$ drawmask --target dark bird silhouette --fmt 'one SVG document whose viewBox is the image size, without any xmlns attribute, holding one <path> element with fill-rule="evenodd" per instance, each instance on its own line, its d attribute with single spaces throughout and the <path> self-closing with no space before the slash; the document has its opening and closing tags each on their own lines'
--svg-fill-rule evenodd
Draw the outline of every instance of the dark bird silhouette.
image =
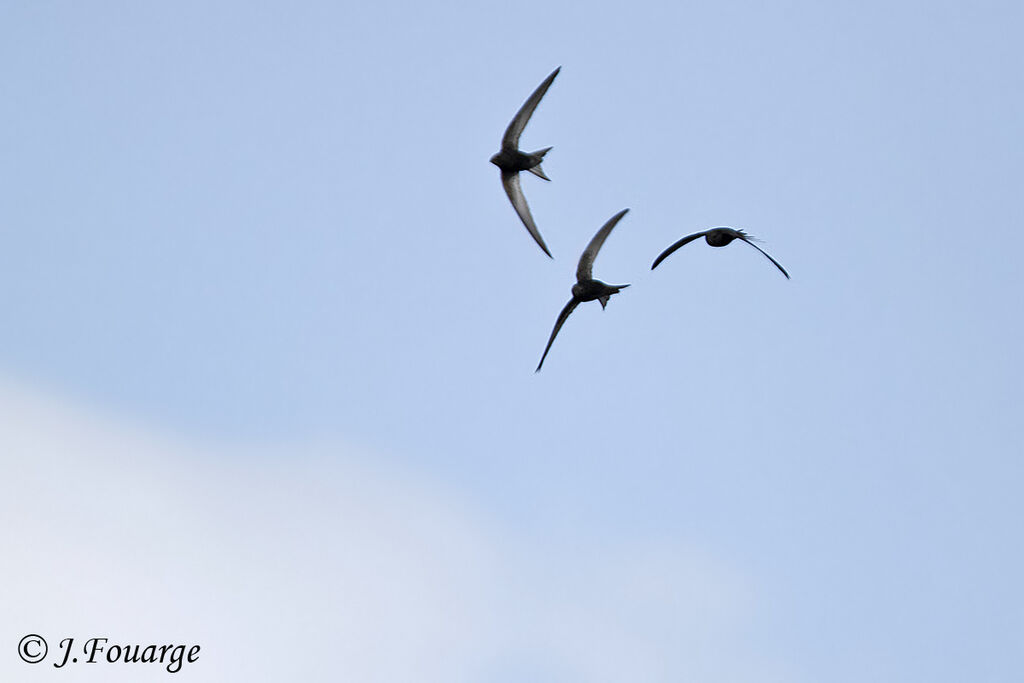
<svg viewBox="0 0 1024 683">
<path fill-rule="evenodd" d="M 759 251 L 777 267 L 788 280 L 790 277 L 786 270 L 773 258 L 754 243 L 757 239 L 743 231 L 725 227 L 717 227 L 706 231 L 693 234 L 681 239 L 662 252 L 655 260 L 651 267 L 651 271 L 655 268 L 667 257 L 686 244 L 701 237 L 705 237 L 706 243 L 713 247 L 724 247 L 736 239 L 740 239 Z"/>
<path fill-rule="evenodd" d="M 524 103 L 510 123 L 503 136 L 500 151 L 491 157 L 490 162 L 499 167 L 503 187 L 513 206 L 530 234 L 545 253 L 553 258 L 534 221 L 520 185 L 519 171 L 528 171 L 545 180 L 550 180 L 541 169 L 541 162 L 551 146 L 532 153 L 523 153 L 518 149 L 520 136 L 538 104 L 560 71 L 559 66 L 543 81 Z"/>
<path fill-rule="evenodd" d="M 594 236 L 580 257 L 576 273 L 577 281 L 572 288 L 572 297 L 559 314 L 544 352 L 535 372 L 539 372 L 555 338 L 564 323 L 579 303 L 598 300 L 604 310 L 611 295 L 629 286 L 629 284 L 617 285 L 610 285 L 592 278 L 592 269 L 595 258 L 609 234 L 622 217 L 630 210 L 625 208 L 607 221 Z"/>
</svg>

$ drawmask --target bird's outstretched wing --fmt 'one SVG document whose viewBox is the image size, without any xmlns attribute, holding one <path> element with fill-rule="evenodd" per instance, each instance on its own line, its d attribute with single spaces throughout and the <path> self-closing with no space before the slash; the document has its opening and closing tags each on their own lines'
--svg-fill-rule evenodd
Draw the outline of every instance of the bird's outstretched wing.
<svg viewBox="0 0 1024 683">
<path fill-rule="evenodd" d="M 540 361 L 535 372 L 539 372 L 550 349 L 554 340 L 564 323 L 575 308 L 581 302 L 574 297 L 564 306 L 557 319 Z"/>
<path fill-rule="evenodd" d="M 787 279 L 790 279 L 788 272 L 773 258 L 770 255 L 755 244 L 752 237 L 740 231 L 740 239 L 756 249 L 772 262 L 782 273 Z"/>
<path fill-rule="evenodd" d="M 577 271 L 577 281 L 582 282 L 582 281 L 592 279 L 592 267 L 598 253 L 609 234 L 622 217 L 630 210 L 627 208 L 616 214 L 601 227 L 594 236 L 582 254 L 579 261 Z"/>
<path fill-rule="evenodd" d="M 508 172 L 502 171 L 501 178 L 503 187 L 514 208 L 528 231 L 540 247 L 549 257 L 553 258 L 533 220 L 528 204 L 522 191 L 518 172 Z"/>
<path fill-rule="evenodd" d="M 502 149 L 518 150 L 520 136 L 538 104 L 560 71 L 559 66 L 539 85 L 522 106 L 508 126 L 502 139 Z"/>
<path fill-rule="evenodd" d="M 666 249 L 656 258 L 651 267 L 651 270 L 655 269 L 663 260 L 683 246 L 694 240 L 706 235 L 708 231 L 704 231 L 702 232 L 694 233 L 679 240 Z"/>
</svg>

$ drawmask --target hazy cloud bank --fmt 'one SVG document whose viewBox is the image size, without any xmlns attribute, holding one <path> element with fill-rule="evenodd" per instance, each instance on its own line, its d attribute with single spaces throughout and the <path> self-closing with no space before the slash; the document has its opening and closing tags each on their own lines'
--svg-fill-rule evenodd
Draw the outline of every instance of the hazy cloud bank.
<svg viewBox="0 0 1024 683">
<path fill-rule="evenodd" d="M 0 383 L 1 508 L 4 520 L 1 671 L 5 680 L 53 680 L 57 643 L 63 638 L 109 637 L 111 644 L 201 644 L 200 659 L 175 675 L 189 680 L 424 681 L 582 681 L 769 680 L 763 665 L 744 652 L 744 632 L 753 606 L 744 579 L 699 553 L 668 543 L 643 543 L 618 539 L 600 543 L 514 536 L 459 500 L 458 494 L 341 444 L 262 448 L 185 443 L 7 383 Z M 76 664 L 75 680 L 154 680 L 168 675 L 158 664 Z M 17 641 L 28 632 L 50 640 L 50 659 L 32 666 L 16 658 Z"/>
</svg>

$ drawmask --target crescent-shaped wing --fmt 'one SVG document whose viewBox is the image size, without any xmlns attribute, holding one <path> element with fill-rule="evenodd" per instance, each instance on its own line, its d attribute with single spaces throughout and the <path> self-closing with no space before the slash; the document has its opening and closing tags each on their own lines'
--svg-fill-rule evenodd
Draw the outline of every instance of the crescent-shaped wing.
<svg viewBox="0 0 1024 683">
<path fill-rule="evenodd" d="M 773 258 L 766 252 L 759 247 L 745 234 L 741 232 L 740 239 L 756 249 L 772 262 L 782 273 L 787 279 L 790 279 L 788 272 Z"/>
<path fill-rule="evenodd" d="M 546 357 L 551 347 L 554 340 L 564 323 L 575 308 L 581 302 L 574 297 L 564 306 L 557 319 L 540 361 L 535 371 L 535 373 L 540 371 Z"/>
<path fill-rule="evenodd" d="M 549 257 L 553 258 L 533 220 L 528 204 L 522 191 L 518 172 L 508 172 L 502 171 L 501 176 L 503 187 L 514 208 L 528 231 L 540 247 Z"/>
<path fill-rule="evenodd" d="M 541 83 L 525 102 L 512 120 L 506 130 L 502 139 L 502 149 L 518 150 L 520 136 L 538 104 L 560 71 L 559 66 Z"/>
<path fill-rule="evenodd" d="M 679 240 L 666 249 L 656 258 L 651 267 L 651 270 L 655 269 L 663 260 L 683 246 L 694 240 L 706 235 L 708 231 L 704 231 L 702 232 L 694 233 Z"/>
<path fill-rule="evenodd" d="M 592 279 L 592 269 L 594 261 L 598 253 L 609 234 L 622 217 L 630 210 L 627 208 L 617 213 L 602 226 L 591 240 L 582 254 L 579 261 L 577 271 L 577 281 L 582 282 L 582 281 Z"/>
</svg>

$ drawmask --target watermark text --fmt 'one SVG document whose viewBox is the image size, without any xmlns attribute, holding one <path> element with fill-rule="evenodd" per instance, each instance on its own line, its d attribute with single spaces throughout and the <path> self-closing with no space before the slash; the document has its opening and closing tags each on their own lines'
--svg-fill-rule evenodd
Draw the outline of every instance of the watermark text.
<svg viewBox="0 0 1024 683">
<path fill-rule="evenodd" d="M 106 663 L 111 664 L 160 664 L 169 673 L 178 673 L 185 664 L 195 663 L 199 659 L 200 645 L 170 644 L 138 644 L 118 642 L 111 643 L 109 637 L 89 637 L 76 646 L 76 637 L 66 637 L 61 640 L 50 658 L 52 667 L 62 669 L 69 665 Z M 32 664 L 42 663 L 49 655 L 49 645 L 43 637 L 36 634 L 29 634 L 22 638 L 18 646 L 18 654 L 23 661 Z"/>
</svg>

